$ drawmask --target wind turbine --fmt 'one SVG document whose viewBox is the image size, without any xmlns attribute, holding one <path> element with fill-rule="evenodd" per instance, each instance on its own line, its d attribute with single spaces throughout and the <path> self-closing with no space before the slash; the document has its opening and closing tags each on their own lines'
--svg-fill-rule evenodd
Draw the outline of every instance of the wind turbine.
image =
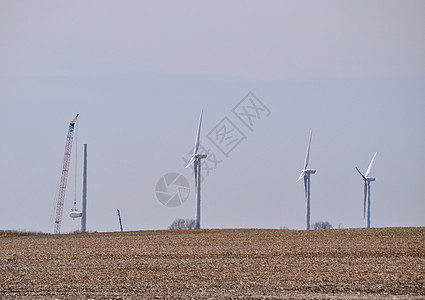
<svg viewBox="0 0 425 300">
<path fill-rule="evenodd" d="M 201 111 L 198 128 L 195 143 L 193 152 L 190 160 L 186 167 L 187 168 L 192 164 L 194 164 L 195 182 L 195 190 L 197 207 L 196 210 L 196 229 L 200 229 L 200 212 L 201 190 L 201 159 L 207 158 L 206 154 L 198 154 L 199 144 L 200 134 L 202 119 L 203 111 Z"/>
<path fill-rule="evenodd" d="M 301 174 L 297 180 L 297 182 L 304 178 L 304 183 L 306 202 L 306 230 L 310 230 L 310 174 L 315 174 L 317 170 L 309 169 L 308 168 L 309 158 L 311 141 L 312 135 L 312 131 L 310 131 L 310 135 L 305 159 L 304 167 Z"/>
<path fill-rule="evenodd" d="M 363 179 L 364 181 L 364 216 L 363 216 L 365 219 L 366 211 L 366 205 L 367 207 L 367 228 L 370 228 L 370 182 L 375 181 L 375 177 L 369 177 L 372 165 L 377 154 L 377 152 L 375 152 L 370 163 L 368 168 L 364 176 L 356 166 L 356 169 Z"/>
</svg>

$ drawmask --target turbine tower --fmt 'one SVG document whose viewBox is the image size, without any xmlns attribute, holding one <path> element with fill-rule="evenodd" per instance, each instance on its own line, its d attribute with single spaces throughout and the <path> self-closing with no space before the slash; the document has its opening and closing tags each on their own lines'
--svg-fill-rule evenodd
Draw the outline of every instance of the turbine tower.
<svg viewBox="0 0 425 300">
<path fill-rule="evenodd" d="M 84 150 L 83 171 L 83 177 L 82 198 L 82 211 L 81 228 L 81 232 L 86 232 L 86 227 L 87 207 L 87 144 L 84 144 Z"/>
<path fill-rule="evenodd" d="M 372 165 L 377 154 L 377 152 L 375 152 L 370 163 L 368 168 L 364 176 L 356 166 L 356 169 L 363 179 L 364 181 L 364 213 L 363 218 L 365 218 L 366 214 L 366 205 L 367 207 L 367 228 L 370 228 L 370 182 L 375 181 L 375 177 L 369 177 Z"/>
<path fill-rule="evenodd" d="M 301 174 L 297 180 L 297 182 L 304 178 L 304 183 L 306 202 L 306 230 L 310 230 L 310 174 L 315 174 L 317 170 L 309 169 L 308 168 L 309 158 L 310 152 L 310 148 L 312 135 L 312 131 L 310 131 L 310 135 L 305 159 L 304 167 Z"/>
<path fill-rule="evenodd" d="M 198 128 L 192 157 L 186 167 L 187 168 L 192 164 L 194 164 L 195 182 L 195 190 L 197 207 L 196 210 L 196 229 L 200 229 L 200 213 L 201 191 L 201 160 L 207 158 L 207 155 L 198 153 L 199 147 L 199 143 L 201 126 L 203 111 L 201 111 Z"/>
</svg>

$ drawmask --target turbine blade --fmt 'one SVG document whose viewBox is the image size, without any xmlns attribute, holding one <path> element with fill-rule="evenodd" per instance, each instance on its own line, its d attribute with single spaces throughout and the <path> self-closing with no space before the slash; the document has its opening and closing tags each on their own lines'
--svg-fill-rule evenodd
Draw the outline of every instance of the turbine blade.
<svg viewBox="0 0 425 300">
<path fill-rule="evenodd" d="M 197 133 L 196 139 L 195 141 L 194 150 L 193 154 L 197 154 L 199 147 L 200 132 L 201 128 L 202 118 L 203 114 L 203 110 L 201 110 L 201 112 L 199 122 Z"/>
<path fill-rule="evenodd" d="M 364 213 L 363 218 L 365 218 L 366 211 L 366 207 L 367 191 L 367 182 L 365 179 L 364 186 Z"/>
<path fill-rule="evenodd" d="M 310 148 L 312 135 L 312 131 L 310 131 L 310 133 L 308 145 L 305 159 L 304 168 L 305 169 L 307 169 L 309 161 Z"/>
<path fill-rule="evenodd" d="M 192 156 L 190 160 L 186 166 L 185 168 L 187 168 L 192 164 L 193 164 L 195 160 L 195 156 Z"/>
<path fill-rule="evenodd" d="M 296 181 L 297 182 L 301 180 L 305 175 L 305 173 L 306 172 L 302 171 L 300 176 L 299 177 Z"/>
<path fill-rule="evenodd" d="M 375 152 L 374 156 L 373 156 L 369 166 L 366 172 L 365 177 L 368 177 L 371 170 L 372 165 L 377 154 L 377 152 Z"/>
<path fill-rule="evenodd" d="M 304 176 L 304 181 L 305 193 L 305 197 L 307 201 L 307 180 L 308 180 L 307 176 Z"/>
<path fill-rule="evenodd" d="M 357 167 L 355 167 L 358 172 L 365 181 L 366 179 L 366 178 L 360 171 Z"/>
</svg>

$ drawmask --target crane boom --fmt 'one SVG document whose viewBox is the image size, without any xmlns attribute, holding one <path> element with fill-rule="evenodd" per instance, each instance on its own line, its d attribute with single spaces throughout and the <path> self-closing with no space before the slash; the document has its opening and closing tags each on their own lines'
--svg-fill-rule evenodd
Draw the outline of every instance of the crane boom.
<svg viewBox="0 0 425 300">
<path fill-rule="evenodd" d="M 64 202 L 66 190 L 67 181 L 69 170 L 70 159 L 72 147 L 74 128 L 77 119 L 79 115 L 78 113 L 75 118 L 70 121 L 68 130 L 64 156 L 62 167 L 60 180 L 58 190 L 55 201 L 56 205 L 54 229 L 54 233 L 56 234 L 60 233 L 60 229 L 61 225 Z"/>
</svg>

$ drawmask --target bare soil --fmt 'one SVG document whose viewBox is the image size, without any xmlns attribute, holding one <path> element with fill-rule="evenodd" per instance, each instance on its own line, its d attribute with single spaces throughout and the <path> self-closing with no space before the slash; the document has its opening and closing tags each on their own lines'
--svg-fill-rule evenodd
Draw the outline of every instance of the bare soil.
<svg viewBox="0 0 425 300">
<path fill-rule="evenodd" d="M 117 233 L 100 233 L 53 235 L 26 235 L 0 234 L 0 299 L 150 299 L 154 298 L 181 299 L 232 299 L 425 299 L 425 228 L 390 228 L 386 229 L 351 229 L 308 231 L 276 230 L 203 230 L 181 231 L 148 231 Z"/>
</svg>

